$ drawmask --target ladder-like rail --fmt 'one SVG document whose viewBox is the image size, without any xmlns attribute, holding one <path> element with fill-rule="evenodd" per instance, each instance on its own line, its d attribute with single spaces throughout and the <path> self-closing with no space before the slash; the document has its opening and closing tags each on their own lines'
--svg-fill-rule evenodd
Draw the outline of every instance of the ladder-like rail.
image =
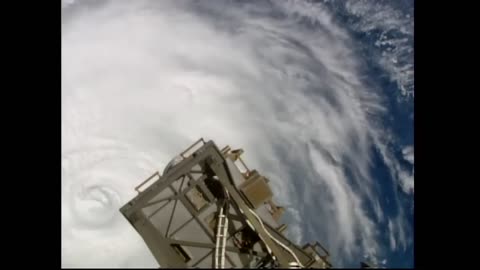
<svg viewBox="0 0 480 270">
<path fill-rule="evenodd" d="M 227 216 L 223 213 L 224 207 L 221 207 L 219 212 L 218 219 L 218 223 L 216 236 L 215 259 L 214 264 L 214 268 L 217 269 L 224 269 L 225 267 L 225 253 L 228 228 L 228 220 Z"/>
</svg>

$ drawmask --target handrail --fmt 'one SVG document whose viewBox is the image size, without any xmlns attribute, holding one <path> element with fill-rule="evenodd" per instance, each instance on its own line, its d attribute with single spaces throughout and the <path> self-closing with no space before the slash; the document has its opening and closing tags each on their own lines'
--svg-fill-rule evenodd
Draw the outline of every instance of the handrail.
<svg viewBox="0 0 480 270">
<path fill-rule="evenodd" d="M 241 157 L 238 157 L 238 159 L 246 170 L 245 172 L 247 176 L 249 176 L 251 172 L 250 170 L 245 163 Z"/>
<path fill-rule="evenodd" d="M 157 171 L 136 187 L 135 186 L 135 190 L 139 193 L 143 192 L 139 190 L 140 188 L 141 187 L 147 183 L 149 181 L 155 176 L 157 175 L 160 178 L 161 177 L 158 171 Z"/>
<path fill-rule="evenodd" d="M 204 146 L 206 144 L 203 138 L 201 138 L 193 144 L 181 153 L 180 156 L 184 158 L 186 158 L 189 156 L 184 156 L 187 152 L 193 148 L 198 144 L 201 142 L 202 142 Z"/>
</svg>

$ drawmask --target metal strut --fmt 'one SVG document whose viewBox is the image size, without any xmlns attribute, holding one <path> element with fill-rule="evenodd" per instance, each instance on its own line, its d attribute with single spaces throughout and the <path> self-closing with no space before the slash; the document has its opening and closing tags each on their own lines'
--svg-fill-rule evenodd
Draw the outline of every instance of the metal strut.
<svg viewBox="0 0 480 270">
<path fill-rule="evenodd" d="M 228 219 L 226 215 L 224 214 L 224 210 L 225 206 L 224 206 L 220 208 L 220 209 L 218 217 L 218 223 L 216 236 L 215 259 L 214 264 L 214 268 L 217 269 L 224 269 L 225 267 L 225 253 L 227 236 L 228 224 Z"/>
</svg>

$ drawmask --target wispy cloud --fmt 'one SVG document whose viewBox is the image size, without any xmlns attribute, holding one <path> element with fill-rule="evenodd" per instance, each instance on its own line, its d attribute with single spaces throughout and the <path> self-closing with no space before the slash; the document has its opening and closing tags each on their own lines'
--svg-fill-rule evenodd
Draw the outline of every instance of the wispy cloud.
<svg viewBox="0 0 480 270">
<path fill-rule="evenodd" d="M 325 26 L 331 25 L 337 20 L 330 11 L 337 10 L 341 7 L 345 14 L 353 23 L 348 24 L 348 28 L 356 32 L 369 34 L 368 39 L 375 38 L 374 45 L 376 48 L 374 57 L 376 61 L 384 70 L 389 76 L 391 81 L 396 82 L 402 96 L 407 97 L 414 97 L 413 46 L 413 28 L 414 24 L 413 15 L 413 7 L 402 7 L 402 3 L 409 3 L 409 1 L 400 2 L 390 1 L 351 0 L 339 1 L 331 1 L 325 0 L 320 2 L 287 0 L 289 1 L 274 1 L 274 4 L 280 8 L 285 12 L 294 20 L 307 20 L 316 27 L 314 31 Z M 347 31 L 337 29 L 337 35 L 347 36 Z"/>
<path fill-rule="evenodd" d="M 290 209 L 292 232 L 297 240 L 318 239 L 330 250 L 335 263 L 342 265 L 358 260 L 365 252 L 379 257 L 382 253 L 378 239 L 381 228 L 369 212 L 371 208 L 379 220 L 386 215 L 379 203 L 378 182 L 371 174 L 373 147 L 379 149 L 395 180 L 399 181 L 400 168 L 388 145 L 390 137 L 375 120 L 387 112 L 379 90 L 366 85 L 362 79 L 362 68 L 348 35 L 332 21 L 328 12 L 316 4 L 310 16 L 315 16 L 318 26 L 314 30 L 303 27 L 295 16 L 303 16 L 307 9 L 302 2 L 260 2 L 253 4 L 232 2 L 150 1 L 113 1 L 109 4 L 75 14 L 75 18 L 63 23 L 62 32 L 62 265 L 67 266 L 156 266 L 154 262 L 138 236 L 119 215 L 118 208 L 133 196 L 133 187 L 155 170 L 161 170 L 175 154 L 200 137 L 213 139 L 221 146 L 227 144 L 245 148 L 248 163 L 270 177 L 279 201 Z M 403 216 L 399 215 L 391 225 L 396 242 L 406 243 L 406 232 L 400 230 Z M 269 16 L 273 12 L 286 15 L 287 19 Z"/>
<path fill-rule="evenodd" d="M 413 166 L 414 162 L 414 150 L 413 146 L 408 146 L 403 148 L 402 152 L 404 159 L 411 163 Z"/>
<path fill-rule="evenodd" d="M 392 221 L 390 220 L 388 221 L 389 239 L 390 243 L 390 247 L 392 250 L 396 250 L 397 246 L 395 238 L 395 234 Z"/>
</svg>

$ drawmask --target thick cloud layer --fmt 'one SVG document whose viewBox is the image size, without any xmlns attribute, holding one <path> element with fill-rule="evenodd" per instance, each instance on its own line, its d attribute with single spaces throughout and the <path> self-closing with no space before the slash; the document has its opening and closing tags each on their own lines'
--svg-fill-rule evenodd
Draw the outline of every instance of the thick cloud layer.
<svg viewBox="0 0 480 270">
<path fill-rule="evenodd" d="M 215 140 L 220 147 L 226 144 L 245 149 L 248 164 L 270 177 L 278 201 L 288 208 L 287 218 L 292 238 L 300 242 L 319 240 L 330 250 L 334 264 L 345 265 L 359 261 L 363 255 L 383 257 L 379 234 L 388 233 L 391 247 L 406 246 L 410 240 L 397 195 L 392 198 L 399 211 L 394 217 L 385 217 L 383 208 L 379 203 L 379 180 L 371 176 L 372 150 L 377 149 L 390 169 L 393 180 L 402 183 L 402 170 L 388 146 L 391 135 L 377 121 L 388 112 L 375 85 L 365 81 L 361 64 L 348 34 L 335 24 L 328 12 L 320 10 L 316 14 L 318 21 L 314 30 L 302 26 L 299 19 L 285 10 L 293 3 L 244 2 L 144 1 L 74 2 L 64 3 L 62 27 L 62 266 L 67 267 L 75 266 L 122 267 L 155 267 L 156 263 L 138 235 L 118 212 L 118 208 L 135 195 L 133 188 L 157 169 L 161 171 L 171 158 L 200 137 Z M 378 222 L 388 219 L 388 231 L 382 232 Z"/>
</svg>

